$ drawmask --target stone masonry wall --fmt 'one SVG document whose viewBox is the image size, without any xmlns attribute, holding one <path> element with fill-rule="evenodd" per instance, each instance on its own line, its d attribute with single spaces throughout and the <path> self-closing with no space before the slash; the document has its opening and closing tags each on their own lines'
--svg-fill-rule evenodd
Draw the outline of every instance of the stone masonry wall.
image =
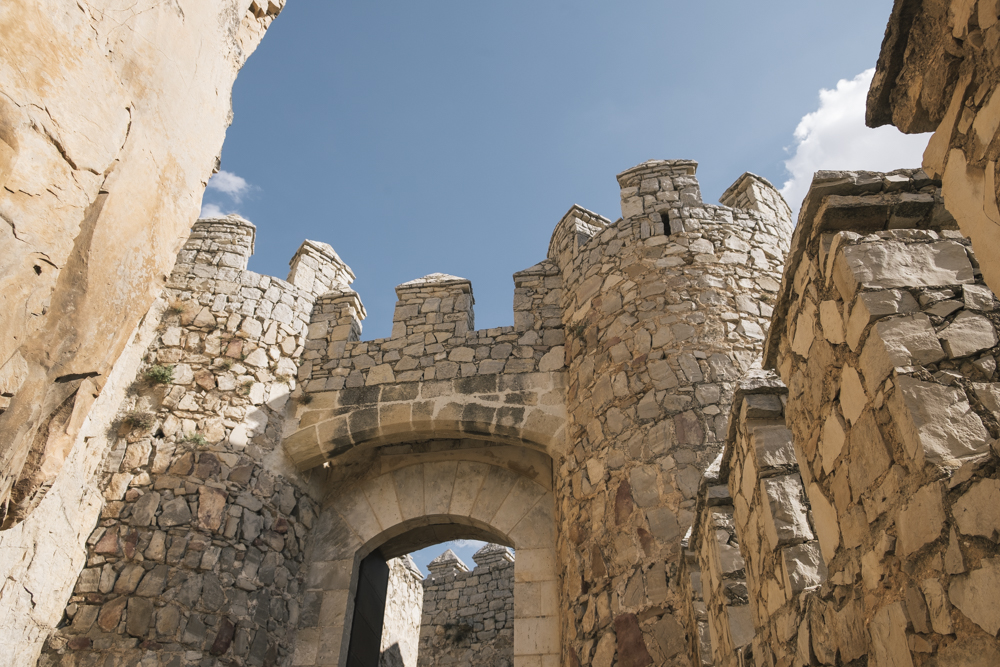
<svg viewBox="0 0 1000 667">
<path fill-rule="evenodd" d="M 827 575 L 793 448 L 791 433 L 784 424 L 784 406 L 787 390 L 773 373 L 755 374 L 741 381 L 733 403 L 726 449 L 716 465 L 708 470 L 699 497 L 699 526 L 705 527 L 692 538 L 709 557 L 703 559 L 706 585 L 714 591 L 709 621 L 712 627 L 712 665 L 770 664 L 752 660 L 766 652 L 761 646 L 776 644 L 795 646 L 798 636 L 797 614 L 808 605 L 815 588 L 826 580 Z"/>
<path fill-rule="evenodd" d="M 873 128 L 890 123 L 906 133 L 934 132 L 923 155 L 923 167 L 930 176 L 941 179 L 944 202 L 981 258 L 1000 255 L 1000 188 L 1000 131 L 1000 10 L 993 0 L 942 0 L 935 2 L 894 1 L 867 101 L 866 123 Z M 985 282 L 995 291 L 1000 291 L 1000 265 L 987 261 L 982 267 Z"/>
<path fill-rule="evenodd" d="M 291 649 L 292 632 L 301 616 L 306 540 L 315 515 L 323 470 L 301 476 L 290 467 L 281 449 L 282 409 L 295 385 L 296 361 L 302 351 L 315 293 L 245 270 L 253 245 L 254 227 L 240 218 L 198 221 L 163 294 L 167 305 L 141 371 L 120 412 L 118 437 L 105 463 L 101 520 L 87 541 L 87 560 L 65 612 L 66 625 L 50 637 L 40 664 L 101 664 L 188 665 L 215 658 L 237 665 L 272 665 L 284 662 Z M 304 244 L 293 264 L 316 252 L 314 247 Z"/>
<path fill-rule="evenodd" d="M 444 667 L 450 665 L 467 665 L 471 667 L 510 667 L 513 663 L 514 607 L 514 562 L 510 552 L 500 545 L 488 544 L 473 555 L 477 565 L 472 572 L 449 550 L 429 565 L 431 573 L 424 583 L 423 617 L 420 632 L 419 665 L 423 667 Z"/>
<path fill-rule="evenodd" d="M 397 303 L 392 337 L 359 342 L 361 307 L 353 307 L 343 315 L 345 301 L 351 303 L 357 296 L 335 291 L 321 298 L 310 328 L 310 338 L 299 376 L 307 391 L 337 390 L 390 383 L 498 374 L 525 373 L 556 370 L 563 366 L 562 331 L 556 329 L 546 337 L 517 331 L 513 326 L 476 331 L 473 326 L 471 283 L 466 280 L 442 274 L 434 274 L 396 287 L 400 298 Z"/>
<path fill-rule="evenodd" d="M 689 665 L 686 644 L 695 635 L 679 576 L 682 537 L 692 522 L 701 474 L 722 449 L 735 382 L 758 358 L 779 285 L 782 261 L 792 226 L 787 207 L 772 208 L 762 203 L 781 201 L 771 185 L 749 174 L 741 179 L 731 192 L 770 192 L 747 210 L 702 204 L 693 161 L 652 161 L 620 174 L 623 220 L 612 224 L 575 206 L 556 228 L 548 257 L 561 271 L 563 317 L 569 373 L 570 450 L 556 474 L 561 522 L 558 556 L 563 572 L 563 635 L 569 664 Z"/>
<path fill-rule="evenodd" d="M 813 181 L 793 243 L 766 357 L 789 387 L 785 414 L 828 578 L 795 604 L 779 609 L 764 586 L 756 603 L 772 611 L 773 626 L 758 627 L 753 651 L 756 664 L 849 664 L 888 665 L 991 664 L 1000 661 L 995 600 L 1000 591 L 996 489 L 1000 489 L 996 445 L 1000 425 L 997 300 L 984 284 L 975 255 L 943 207 L 937 186 L 918 171 L 887 174 L 819 172 Z M 741 548 L 766 553 L 766 537 L 751 527 L 741 537 Z M 796 520 L 785 525 L 805 537 L 806 523 Z"/>
<path fill-rule="evenodd" d="M 389 581 L 386 594 L 386 604 L 380 650 L 379 667 L 417 667 L 424 594 L 422 575 L 410 556 L 406 555 L 400 558 L 389 559 Z"/>
</svg>

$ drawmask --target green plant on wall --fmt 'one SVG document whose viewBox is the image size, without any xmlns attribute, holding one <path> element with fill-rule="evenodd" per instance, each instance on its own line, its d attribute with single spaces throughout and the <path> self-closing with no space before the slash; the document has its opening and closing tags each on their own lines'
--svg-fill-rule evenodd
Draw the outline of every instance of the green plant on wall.
<svg viewBox="0 0 1000 667">
<path fill-rule="evenodd" d="M 173 382 L 173 376 L 174 366 L 154 365 L 146 370 L 145 375 L 146 380 L 153 384 L 167 384 Z"/>
<path fill-rule="evenodd" d="M 122 423 L 131 430 L 144 432 L 150 430 L 155 422 L 155 415 L 151 412 L 135 409 L 126 413 L 122 419 Z"/>
</svg>

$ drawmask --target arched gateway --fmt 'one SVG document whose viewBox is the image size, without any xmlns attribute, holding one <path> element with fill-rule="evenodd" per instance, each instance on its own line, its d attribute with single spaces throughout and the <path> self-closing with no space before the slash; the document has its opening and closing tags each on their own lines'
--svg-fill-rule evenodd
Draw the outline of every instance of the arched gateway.
<svg viewBox="0 0 1000 667">
<path fill-rule="evenodd" d="M 314 532 L 312 557 L 303 607 L 301 628 L 297 635 L 293 664 L 323 666 L 348 665 L 348 651 L 363 652 L 350 642 L 364 641 L 364 635 L 352 631 L 363 561 L 376 551 L 384 560 L 449 539 L 474 537 L 508 545 L 516 549 L 514 597 L 514 665 L 558 665 L 560 651 L 554 510 L 552 488 L 500 465 L 467 460 L 416 463 L 377 474 L 349 486 L 331 491 Z"/>
</svg>

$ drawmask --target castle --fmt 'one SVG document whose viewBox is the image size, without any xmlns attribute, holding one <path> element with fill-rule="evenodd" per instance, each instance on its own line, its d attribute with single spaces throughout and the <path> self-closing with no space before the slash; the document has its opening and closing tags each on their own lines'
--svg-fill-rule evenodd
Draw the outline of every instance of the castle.
<svg viewBox="0 0 1000 667">
<path fill-rule="evenodd" d="M 116 381 L 115 430 L 103 445 L 74 451 L 69 462 L 93 497 L 62 535 L 86 549 L 76 562 L 38 550 L 23 567 L 43 571 L 63 622 L 48 636 L 26 618 L 14 621 L 42 652 L 39 664 L 185 665 L 209 661 L 256 665 L 414 664 L 414 646 L 445 656 L 472 632 L 484 665 L 509 655 L 514 665 L 748 665 L 845 664 L 885 656 L 986 651 L 995 628 L 987 591 L 993 585 L 995 453 L 1000 392 L 996 379 L 997 301 L 982 281 L 975 255 L 942 205 L 938 184 L 919 171 L 817 173 L 794 235 L 787 206 L 768 181 L 747 173 L 723 194 L 721 206 L 703 203 L 691 160 L 649 161 L 619 175 L 623 216 L 615 222 L 574 205 L 555 227 L 545 260 L 514 275 L 514 326 L 476 330 L 470 282 L 435 273 L 400 285 L 391 337 L 361 341 L 364 310 L 347 263 L 328 244 L 306 240 L 292 259 L 287 282 L 246 270 L 256 230 L 240 217 L 200 220 L 182 250 L 163 296 L 135 334 L 133 361 Z M 444 637 L 435 646 L 416 622 L 431 590 L 466 585 L 459 566 L 447 559 L 421 594 L 397 559 L 419 548 L 454 539 L 476 539 L 514 547 L 510 645 L 500 648 L 489 631 L 429 603 Z M 66 510 L 58 481 L 17 528 Z"/>
<path fill-rule="evenodd" d="M 56 141 L 61 157 L 32 142 L 25 110 L 0 99 L 0 183 L 26 187 L 26 153 L 58 176 L 68 165 L 90 169 L 72 206 L 3 195 L 4 216 L 51 209 L 54 233 L 71 229 L 73 205 L 87 211 L 61 256 L 17 247 L 5 295 L 31 317 L 12 318 L 0 373 L 0 490 L 4 513 L 0 554 L 0 664 L 106 666 L 506 664 L 522 667 L 869 665 L 873 666 L 1000 665 L 1000 555 L 1000 373 L 1000 305 L 995 296 L 996 118 L 989 81 L 1000 19 L 985 3 L 954 3 L 949 11 L 898 0 L 869 100 L 869 123 L 893 122 L 914 131 L 938 128 L 921 171 L 817 173 L 794 226 L 787 204 L 766 179 L 744 173 L 713 206 L 703 201 L 692 160 L 652 160 L 619 174 L 621 218 L 615 221 L 575 205 L 557 223 L 544 259 L 514 275 L 513 326 L 476 330 L 470 281 L 436 273 L 400 285 L 390 338 L 360 340 L 365 310 L 348 266 L 326 242 L 305 241 L 291 260 L 287 281 L 247 271 L 256 229 L 238 216 L 197 221 L 183 247 L 153 243 L 156 255 L 118 284 L 98 259 L 114 245 L 116 220 L 133 232 L 139 224 L 120 202 L 142 188 L 147 143 L 181 194 L 195 192 L 214 139 L 178 161 L 170 137 L 183 135 L 184 113 L 165 114 L 161 133 L 136 132 L 157 109 L 146 101 L 103 127 L 100 142 Z M 237 67 L 284 4 L 271 1 L 223 18 L 220 60 Z M 475 571 L 444 554 L 423 583 L 406 564 L 406 553 L 455 538 L 489 542 Z M 130 201 L 168 241 L 192 201 L 158 196 Z M 135 28 L 177 38 L 211 22 L 207 15 Z M 203 73 L 213 86 L 230 85 L 236 69 Z M 90 304 L 102 299 L 122 307 L 94 320 Z M 95 87 L 108 78 L 96 64 L 87 72 Z M 934 59 L 943 59 L 941 77 L 927 72 Z"/>
</svg>

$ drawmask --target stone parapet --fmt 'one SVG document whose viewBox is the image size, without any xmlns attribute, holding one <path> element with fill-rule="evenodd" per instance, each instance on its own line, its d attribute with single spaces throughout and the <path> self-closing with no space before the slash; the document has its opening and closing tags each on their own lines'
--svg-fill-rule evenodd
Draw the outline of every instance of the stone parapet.
<svg viewBox="0 0 1000 667">
<path fill-rule="evenodd" d="M 319 294 L 337 290 L 346 290 L 355 278 L 354 273 L 329 244 L 310 240 L 305 240 L 290 261 L 290 271 L 288 277 L 288 282 L 310 293 Z"/>
<path fill-rule="evenodd" d="M 932 657 L 944 664 L 956 656 L 977 655 L 985 665 L 1000 659 L 994 637 L 999 626 L 986 609 L 1000 593 L 999 558 L 992 538 L 999 517 L 993 491 L 1000 488 L 996 454 L 1000 388 L 997 372 L 998 339 L 997 300 L 983 282 L 976 256 L 942 207 L 939 190 L 918 171 L 887 174 L 818 174 L 795 236 L 768 345 L 768 358 L 790 389 L 785 412 L 829 580 L 787 624 L 799 624 L 796 655 L 802 655 L 803 633 L 808 629 L 812 654 L 825 665 L 837 657 L 845 663 L 867 656 L 871 664 L 927 664 Z M 761 646 L 763 659 L 790 660 L 791 646 L 775 642 Z"/>
<path fill-rule="evenodd" d="M 474 329 L 474 300 L 471 283 L 465 279 L 440 273 L 435 273 L 399 285 L 396 289 L 398 299 L 394 313 L 392 339 L 420 333 L 446 334 L 446 337 L 460 336 Z"/>
<path fill-rule="evenodd" d="M 246 269 L 250 257 L 253 253 L 256 228 L 252 223 L 238 215 L 234 214 L 227 217 L 200 219 L 193 225 L 189 238 L 178 255 L 174 271 L 199 271 L 205 273 L 222 268 L 226 268 L 241 271 Z M 190 265 L 202 265 L 197 270 Z"/>
<path fill-rule="evenodd" d="M 787 203 L 774 186 L 767 179 L 747 171 L 729 187 L 719 200 L 721 204 L 728 207 L 756 211 L 775 223 L 784 227 L 786 233 L 789 237 L 792 232 L 792 220 L 791 211 Z"/>
<path fill-rule="evenodd" d="M 699 184 L 695 176 L 698 162 L 690 160 L 650 160 L 619 174 L 617 179 L 621 188 L 622 218 L 648 216 L 664 218 L 656 222 L 665 222 L 670 209 L 701 206 L 702 202 Z"/>
<path fill-rule="evenodd" d="M 530 327 L 520 320 L 524 328 L 508 327 L 473 330 L 471 284 L 466 280 L 437 274 L 397 287 L 400 299 L 397 304 L 393 334 L 390 338 L 360 341 L 361 324 L 366 312 L 357 294 L 351 290 L 332 292 L 321 297 L 312 315 L 306 349 L 298 375 L 307 392 L 320 392 L 386 384 L 450 379 L 460 377 L 559 371 L 564 367 L 563 333 L 553 305 L 561 293 L 544 272 L 516 276 L 523 286 L 515 298 L 531 321 Z"/>
<path fill-rule="evenodd" d="M 560 307 L 562 296 L 562 279 L 557 265 L 550 260 L 546 260 L 513 275 L 515 287 L 513 307 L 514 313 L 514 330 L 520 332 L 535 331 L 535 337 L 527 336 L 525 342 L 540 340 L 543 345 L 561 345 L 564 341 L 564 334 L 562 326 L 562 313 Z"/>
<path fill-rule="evenodd" d="M 547 255 L 548 260 L 554 262 L 562 269 L 572 264 L 579 252 L 580 248 L 587 244 L 597 233 L 611 225 L 611 221 L 598 214 L 574 204 L 556 225 L 551 237 Z"/>
</svg>

